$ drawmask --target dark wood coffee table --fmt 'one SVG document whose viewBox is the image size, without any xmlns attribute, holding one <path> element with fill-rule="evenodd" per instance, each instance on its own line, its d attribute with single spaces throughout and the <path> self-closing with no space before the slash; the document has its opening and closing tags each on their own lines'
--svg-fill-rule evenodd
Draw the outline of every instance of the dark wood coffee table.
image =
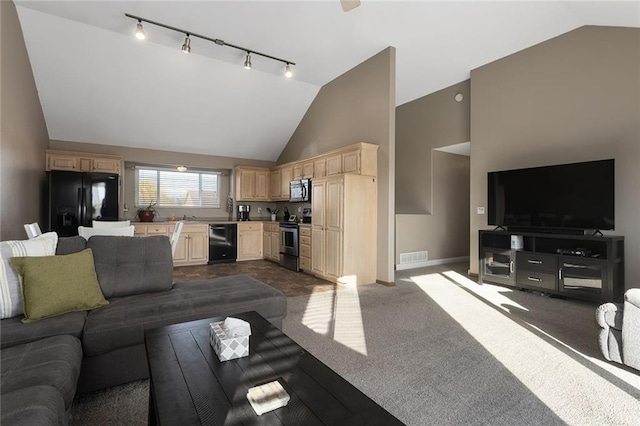
<svg viewBox="0 0 640 426">
<path fill-rule="evenodd" d="M 352 425 L 402 425 L 401 422 L 255 312 L 232 315 L 251 323 L 250 356 L 221 363 L 209 343 L 209 323 L 223 320 L 225 316 L 157 328 L 145 331 L 145 342 L 150 373 L 150 392 L 149 423 L 168 425 Z M 246 397 L 248 389 L 277 379 L 291 397 L 288 405 L 260 416 L 256 415 Z"/>
</svg>

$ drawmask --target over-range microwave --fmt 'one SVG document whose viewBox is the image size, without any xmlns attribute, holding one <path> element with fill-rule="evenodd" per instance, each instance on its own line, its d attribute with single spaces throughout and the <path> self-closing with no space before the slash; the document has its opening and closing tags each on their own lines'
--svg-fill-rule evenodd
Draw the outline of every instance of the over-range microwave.
<svg viewBox="0 0 640 426">
<path fill-rule="evenodd" d="M 308 179 L 301 179 L 301 180 L 290 181 L 290 202 L 311 202 L 311 181 Z"/>
</svg>

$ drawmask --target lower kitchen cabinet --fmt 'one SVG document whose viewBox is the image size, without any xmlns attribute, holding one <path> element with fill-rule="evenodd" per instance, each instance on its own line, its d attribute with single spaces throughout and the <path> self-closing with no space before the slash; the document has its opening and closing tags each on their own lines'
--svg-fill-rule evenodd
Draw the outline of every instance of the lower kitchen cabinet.
<svg viewBox="0 0 640 426">
<path fill-rule="evenodd" d="M 200 224 L 184 224 L 179 238 L 174 256 L 174 266 L 193 265 L 207 264 L 208 260 L 208 225 Z M 175 227 L 173 224 L 169 231 L 169 236 L 171 236 Z"/>
<path fill-rule="evenodd" d="M 303 272 L 312 273 L 312 237 L 311 226 L 301 224 L 299 227 L 299 250 L 300 268 Z"/>
<path fill-rule="evenodd" d="M 174 266 L 197 265 L 207 264 L 209 243 L 208 224 L 196 223 L 187 223 L 183 226 L 180 237 L 177 244 L 173 259 Z M 141 237 L 157 235 L 165 235 L 171 238 L 175 228 L 175 222 L 161 222 L 155 223 L 152 222 L 148 223 L 134 223 L 135 230 L 134 235 Z"/>
<path fill-rule="evenodd" d="M 258 222 L 252 222 L 248 223 L 244 222 L 238 224 L 238 261 L 246 260 L 261 259 L 263 256 L 263 232 L 262 223 Z"/>
<path fill-rule="evenodd" d="M 263 244 L 263 257 L 268 260 L 279 262 L 280 240 L 280 235 L 279 224 L 276 222 L 272 223 L 264 223 Z"/>
</svg>

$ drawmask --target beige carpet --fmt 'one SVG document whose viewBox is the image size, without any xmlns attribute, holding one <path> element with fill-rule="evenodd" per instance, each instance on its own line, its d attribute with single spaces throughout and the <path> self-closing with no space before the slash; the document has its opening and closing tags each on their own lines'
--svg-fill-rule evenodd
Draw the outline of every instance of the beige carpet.
<svg viewBox="0 0 640 426">
<path fill-rule="evenodd" d="M 466 264 L 400 272 L 396 275 L 397 287 L 373 285 L 319 292 L 310 295 L 289 298 L 288 316 L 284 324 L 284 332 L 407 424 L 514 424 L 640 425 L 640 372 L 601 360 L 596 341 L 598 329 L 593 316 L 596 305 L 578 301 L 556 299 L 490 285 L 479 285 L 465 276 Z M 148 399 L 148 381 L 142 381 L 77 398 L 72 409 L 71 425 L 120 424 L 145 424 Z"/>
</svg>

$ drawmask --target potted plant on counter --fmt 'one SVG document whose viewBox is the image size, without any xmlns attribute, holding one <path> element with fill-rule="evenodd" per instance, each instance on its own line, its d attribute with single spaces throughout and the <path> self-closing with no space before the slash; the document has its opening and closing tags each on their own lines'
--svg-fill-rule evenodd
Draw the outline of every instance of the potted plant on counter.
<svg viewBox="0 0 640 426">
<path fill-rule="evenodd" d="M 142 222 L 152 222 L 157 212 L 154 207 L 158 204 L 154 202 L 150 202 L 150 203 L 147 207 L 143 207 L 138 209 L 136 215 L 140 220 Z"/>
</svg>

